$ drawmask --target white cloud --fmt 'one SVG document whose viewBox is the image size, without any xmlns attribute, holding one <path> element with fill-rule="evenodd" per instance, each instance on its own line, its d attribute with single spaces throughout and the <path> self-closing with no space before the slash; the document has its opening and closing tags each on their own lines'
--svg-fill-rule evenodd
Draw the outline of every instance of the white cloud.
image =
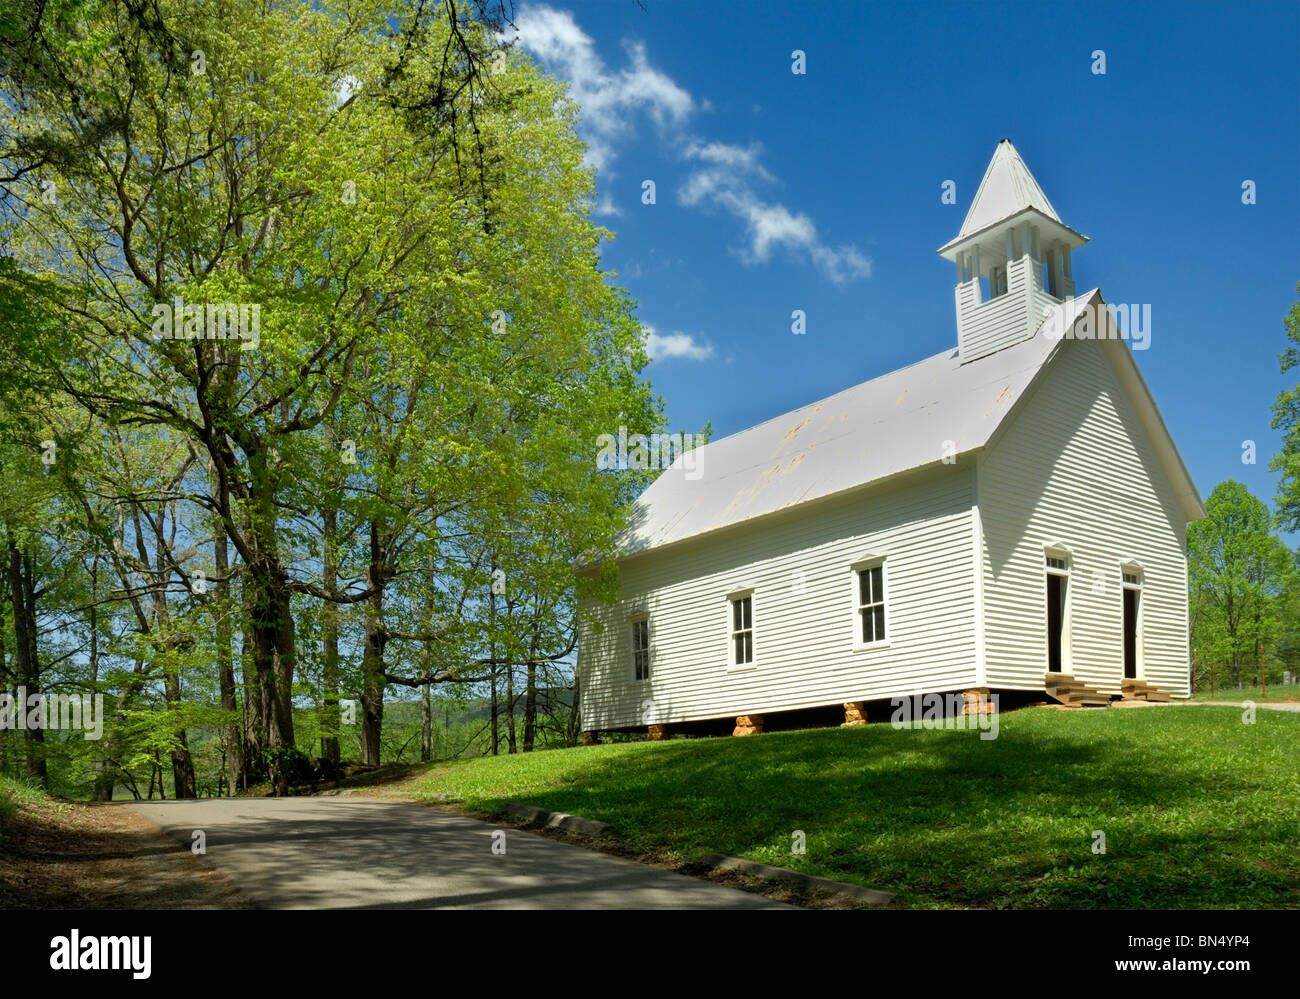
<svg viewBox="0 0 1300 999">
<path fill-rule="evenodd" d="M 614 143 L 631 130 L 630 112 L 644 110 L 661 130 L 680 125 L 696 108 L 690 95 L 665 74 L 649 65 L 643 44 L 627 42 L 628 66 L 612 72 L 595 51 L 593 40 L 580 29 L 569 12 L 538 6 L 522 10 L 516 19 L 520 45 L 543 62 L 553 72 L 568 80 L 571 96 L 582 109 L 583 137 L 589 147 L 586 160 L 604 174 L 615 159 Z"/>
<path fill-rule="evenodd" d="M 759 197 L 754 185 L 778 182 L 760 163 L 761 145 L 741 146 L 702 140 L 684 132 L 686 121 L 698 110 L 713 110 L 707 99 L 699 102 L 667 75 L 650 65 L 643 43 L 624 41 L 628 64 L 617 71 L 606 66 L 591 38 L 580 29 L 571 13 L 546 6 L 529 6 L 516 16 L 520 45 L 570 84 L 570 94 L 582 110 L 581 132 L 588 146 L 587 161 L 609 180 L 618 142 L 633 133 L 634 112 L 642 111 L 652 120 L 674 154 L 695 165 L 677 196 L 683 206 L 717 206 L 745 224 L 747 245 L 739 254 L 746 264 L 766 263 L 777 248 L 804 257 L 836 284 L 870 276 L 872 262 L 853 245 L 828 246 L 823 243 L 812 220 L 804 214 Z M 622 214 L 606 189 L 594 209 L 597 214 Z"/>
<path fill-rule="evenodd" d="M 831 248 L 821 243 L 815 224 L 805 214 L 793 212 L 783 204 L 766 202 L 754 191 L 754 182 L 772 182 L 776 179 L 759 163 L 761 148 L 758 144 L 743 147 L 716 143 L 692 143 L 685 151 L 686 157 L 703 164 L 692 173 L 679 193 L 680 203 L 690 206 L 711 203 L 729 212 L 745 223 L 749 244 L 740 256 L 748 263 L 763 263 L 769 260 L 774 249 L 783 247 L 794 252 L 802 252 L 836 284 L 870 276 L 872 262 L 852 245 Z"/>
<path fill-rule="evenodd" d="M 852 280 L 869 277 L 871 273 L 872 263 L 871 259 L 864 256 L 852 243 L 835 248 L 819 245 L 810 250 L 814 261 L 836 285 Z"/>
<path fill-rule="evenodd" d="M 754 143 L 747 147 L 743 147 L 717 142 L 704 143 L 692 140 L 682 152 L 687 159 L 696 159 L 718 167 L 725 167 L 746 173 L 752 173 L 767 181 L 776 180 L 762 166 L 758 159 L 761 153 L 761 144 Z"/>
<path fill-rule="evenodd" d="M 607 191 L 600 194 L 596 204 L 593 208 L 594 214 L 600 215 L 619 216 L 623 215 L 622 210 L 614 203 L 610 194 Z"/>
<path fill-rule="evenodd" d="M 652 327 L 643 325 L 647 351 L 652 361 L 679 358 L 701 361 L 713 356 L 713 347 L 709 344 L 700 344 L 689 334 L 677 332 L 664 336 L 659 335 Z"/>
</svg>

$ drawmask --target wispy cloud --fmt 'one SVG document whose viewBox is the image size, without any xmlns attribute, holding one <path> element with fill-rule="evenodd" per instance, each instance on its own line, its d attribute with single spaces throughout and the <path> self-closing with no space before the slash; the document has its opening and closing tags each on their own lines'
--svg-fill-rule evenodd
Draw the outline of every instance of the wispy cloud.
<svg viewBox="0 0 1300 999">
<path fill-rule="evenodd" d="M 684 150 L 685 157 L 716 168 L 728 168 L 734 171 L 754 175 L 768 182 L 776 180 L 762 166 L 758 159 L 761 153 L 761 144 L 754 143 L 747 147 L 743 147 L 717 142 L 704 143 L 699 141 L 691 141 Z"/>
<path fill-rule="evenodd" d="M 589 147 L 587 158 L 608 181 L 618 142 L 633 136 L 636 112 L 644 112 L 654 124 L 669 153 L 692 166 L 678 197 L 681 205 L 725 210 L 743 224 L 747 244 L 737 254 L 748 265 L 767 263 L 778 248 L 808 261 L 837 285 L 870 276 L 872 262 L 852 244 L 833 246 L 824 243 L 814 222 L 805 214 L 759 195 L 761 187 L 780 183 L 760 162 L 761 145 L 740 146 L 705 140 L 686 132 L 686 124 L 696 112 L 712 108 L 707 99 L 698 101 L 666 74 L 651 65 L 643 43 L 624 41 L 628 65 L 612 70 L 597 53 L 592 39 L 578 26 L 571 13 L 546 6 L 529 6 L 516 16 L 520 45 L 570 84 L 570 93 L 582 109 L 582 134 Z M 606 190 L 594 208 L 598 213 L 618 215 L 622 213 Z"/>
<path fill-rule="evenodd" d="M 570 95 L 581 106 L 583 139 L 588 143 L 587 159 L 604 175 L 616 158 L 615 143 L 632 132 L 632 112 L 644 111 L 661 130 L 680 125 L 696 108 L 691 96 L 664 73 L 650 66 L 642 43 L 624 42 L 629 64 L 620 70 L 610 70 L 595 50 L 594 41 L 581 30 L 569 12 L 536 5 L 521 11 L 516 18 L 520 44 L 570 84 Z"/>
<path fill-rule="evenodd" d="M 647 351 L 652 361 L 680 358 L 699 361 L 708 360 L 714 353 L 712 345 L 698 343 L 691 335 L 678 332 L 661 336 L 652 327 L 643 325 Z"/>
<path fill-rule="evenodd" d="M 804 253 L 836 284 L 870 276 L 871 262 L 852 245 L 829 247 L 820 240 L 816 226 L 806 214 L 793 212 L 784 205 L 763 200 L 754 189 L 754 183 L 772 183 L 775 179 L 759 162 L 761 147 L 757 144 L 745 147 L 716 143 L 703 144 L 696 142 L 686 148 L 685 157 L 699 164 L 679 193 L 680 203 L 691 206 L 709 203 L 725 209 L 745 224 L 748 246 L 740 255 L 748 263 L 766 263 L 775 249 L 783 247 L 791 251 Z"/>
</svg>

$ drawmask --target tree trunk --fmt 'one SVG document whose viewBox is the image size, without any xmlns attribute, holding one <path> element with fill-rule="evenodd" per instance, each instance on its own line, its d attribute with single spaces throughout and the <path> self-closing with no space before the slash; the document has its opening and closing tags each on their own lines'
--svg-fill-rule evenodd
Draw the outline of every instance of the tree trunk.
<svg viewBox="0 0 1300 999">
<path fill-rule="evenodd" d="M 13 695 L 8 682 L 8 673 L 7 669 L 4 618 L 3 609 L 8 601 L 7 594 L 7 585 L 8 573 L 0 573 L 0 692 L 9 692 L 12 699 Z M 8 738 L 5 730 L 0 729 L 0 775 L 8 770 Z"/>
<path fill-rule="evenodd" d="M 376 595 L 367 601 L 365 612 L 365 644 L 363 656 L 363 685 L 361 695 L 362 721 L 361 754 L 363 763 L 376 766 L 380 764 L 384 701 L 384 684 L 382 673 L 384 638 L 375 603 L 380 598 Z"/>
<path fill-rule="evenodd" d="M 191 799 L 197 797 L 195 774 L 184 727 L 180 726 L 175 731 L 176 747 L 170 751 L 174 782 L 174 797 L 178 799 Z M 164 669 L 164 690 L 166 702 L 172 707 L 179 707 L 182 701 L 178 671 L 173 667 Z"/>
<path fill-rule="evenodd" d="M 155 550 L 155 570 L 152 581 L 151 605 L 155 625 L 159 633 L 155 647 L 163 656 L 164 699 L 170 709 L 176 710 L 182 706 L 179 668 L 171 653 L 177 651 L 182 641 L 170 633 L 170 618 L 166 589 L 172 572 L 168 566 L 166 546 L 162 537 L 157 536 Z M 178 799 L 197 798 L 194 769 L 188 745 L 185 726 L 181 724 L 173 731 L 174 747 L 169 750 L 174 782 L 174 797 Z M 157 510 L 159 535 L 166 515 L 165 504 Z"/>
<path fill-rule="evenodd" d="M 572 702 L 566 726 L 566 744 L 570 747 L 577 746 L 578 733 L 580 726 L 580 677 L 575 666 L 572 693 Z"/>
<path fill-rule="evenodd" d="M 491 755 L 499 755 L 500 742 L 499 723 L 498 676 L 498 666 L 496 662 L 496 636 L 495 627 L 496 605 L 496 592 L 490 589 L 489 598 L 489 625 L 490 637 L 489 648 L 491 687 L 491 735 L 490 739 Z M 496 573 L 495 561 L 492 566 L 492 577 L 495 583 Z"/>
<path fill-rule="evenodd" d="M 331 771 L 337 771 L 341 761 L 340 739 L 341 729 L 341 715 L 339 705 L 339 609 L 337 604 L 327 599 L 322 606 L 323 686 L 323 705 L 321 721 L 321 759 Z M 337 591 L 336 537 L 337 529 L 337 511 L 330 507 L 323 509 L 323 588 L 327 595 L 334 595 Z"/>
<path fill-rule="evenodd" d="M 432 758 L 432 718 L 431 685 L 425 682 L 422 686 L 422 725 L 421 762 L 430 762 Z M 436 570 L 432 554 L 429 558 L 429 576 L 425 618 L 427 630 L 432 633 L 434 629 L 433 612 L 433 597 L 436 585 Z M 433 651 L 433 642 L 431 638 L 423 642 L 423 663 L 425 676 L 432 675 Z"/>
<path fill-rule="evenodd" d="M 258 676 L 253 651 L 255 640 L 253 627 L 252 596 L 250 587 L 241 583 L 241 595 L 243 627 L 241 677 L 244 694 L 243 706 L 244 732 L 244 768 L 242 776 L 242 785 L 244 789 L 261 781 L 265 775 L 265 748 L 267 744 L 266 715 L 262 689 Z"/>
<path fill-rule="evenodd" d="M 494 662 L 491 666 L 491 691 L 490 714 L 491 725 L 490 742 L 490 751 L 493 756 L 499 755 L 500 742 L 499 723 L 499 710 L 497 667 Z"/>
<path fill-rule="evenodd" d="M 255 670 L 265 712 L 266 752 L 269 775 L 275 794 L 287 796 L 292 769 L 290 755 L 295 746 L 291 696 L 291 687 L 294 670 L 294 627 L 290 604 L 290 591 L 283 581 L 261 578 L 249 567 L 244 585 L 253 588 L 253 626 Z"/>
<path fill-rule="evenodd" d="M 92 562 L 89 572 L 91 583 L 91 605 L 88 612 L 88 624 L 90 644 L 89 657 L 90 686 L 92 697 L 98 692 L 99 672 L 98 615 L 98 556 Z M 99 802 L 111 801 L 114 787 L 116 782 L 108 758 L 108 744 L 100 743 L 97 747 L 95 763 L 95 774 L 92 792 L 92 800 Z"/>
<path fill-rule="evenodd" d="M 373 520 L 370 525 L 371 562 L 368 577 L 375 591 L 365 604 L 365 643 L 363 655 L 362 724 L 362 763 L 380 765 L 385 682 L 383 661 L 387 637 L 383 621 L 384 580 L 379 528 Z"/>
<path fill-rule="evenodd" d="M 225 772 L 227 793 L 231 796 L 237 794 L 243 769 L 243 749 L 238 714 L 239 709 L 233 667 L 232 629 L 230 616 L 233 610 L 230 594 L 227 537 L 224 521 L 218 516 L 213 521 L 215 570 L 220 586 L 219 597 L 212 602 L 215 612 L 215 630 L 221 706 L 226 715 L 224 726 L 225 755 L 223 768 Z"/>
<path fill-rule="evenodd" d="M 27 698 L 41 694 L 39 661 L 37 654 L 37 631 L 32 558 L 18 551 L 12 531 L 8 531 L 8 560 L 7 569 L 14 623 L 15 641 L 14 669 L 17 686 L 23 688 Z M 48 777 L 44 748 L 44 729 L 39 726 L 25 726 L 24 731 L 28 775 L 46 787 Z M 14 706 L 16 710 L 26 712 L 27 706 L 21 703 Z"/>
<path fill-rule="evenodd" d="M 432 719 L 431 686 L 428 682 L 422 685 L 422 727 L 421 762 L 430 762 L 432 758 Z"/>
<path fill-rule="evenodd" d="M 281 564 L 277 546 L 277 513 L 274 503 L 278 473 L 268 466 L 268 452 L 260 451 L 248 454 L 254 487 L 249 506 L 253 513 L 244 520 L 244 535 L 252 546 L 251 558 L 246 557 L 241 583 L 249 597 L 247 604 L 251 617 L 253 664 L 256 682 L 261 692 L 265 739 L 264 754 L 274 794 L 287 795 L 292 763 L 291 757 L 296 748 L 292 707 L 292 685 L 296 666 L 295 629 L 291 605 L 292 591 L 288 574 Z"/>
<path fill-rule="evenodd" d="M 514 705 L 514 663 L 506 663 L 506 706 L 508 754 L 516 754 L 518 750 L 516 739 L 516 731 Z"/>
<path fill-rule="evenodd" d="M 530 659 L 526 669 L 526 686 L 524 712 L 523 752 L 533 752 L 536 736 L 536 718 L 537 708 L 536 663 L 532 660 L 534 655 L 530 655 Z M 536 647 L 536 636 L 534 636 L 533 647 Z"/>
</svg>

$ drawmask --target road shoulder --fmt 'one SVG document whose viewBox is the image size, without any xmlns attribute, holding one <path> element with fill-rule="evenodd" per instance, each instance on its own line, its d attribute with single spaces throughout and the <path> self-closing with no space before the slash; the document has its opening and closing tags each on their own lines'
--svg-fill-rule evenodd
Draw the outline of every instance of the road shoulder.
<svg viewBox="0 0 1300 999">
<path fill-rule="evenodd" d="M 0 909 L 25 910 L 111 909 L 116 910 L 208 909 L 252 909 L 247 899 L 204 859 L 189 853 L 144 817 L 118 803 L 57 803 L 24 807 L 4 829 L 0 852 Z"/>
</svg>

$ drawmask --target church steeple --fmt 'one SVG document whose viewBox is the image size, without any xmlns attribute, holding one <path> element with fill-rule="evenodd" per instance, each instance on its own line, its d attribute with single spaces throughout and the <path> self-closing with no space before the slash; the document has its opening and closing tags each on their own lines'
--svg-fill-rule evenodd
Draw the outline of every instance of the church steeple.
<svg viewBox="0 0 1300 999">
<path fill-rule="evenodd" d="M 1003 139 L 996 149 L 956 238 L 937 251 L 957 266 L 956 306 L 959 356 L 964 364 L 1033 336 L 1050 308 L 1075 294 L 1069 255 L 1088 239 L 1063 224 L 1009 139 Z"/>
</svg>

